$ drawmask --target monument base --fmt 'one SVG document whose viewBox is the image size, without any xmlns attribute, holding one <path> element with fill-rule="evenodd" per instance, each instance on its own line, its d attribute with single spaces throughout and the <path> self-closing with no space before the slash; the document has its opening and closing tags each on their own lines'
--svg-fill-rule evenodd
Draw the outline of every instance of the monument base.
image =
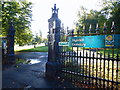
<svg viewBox="0 0 120 90">
<path fill-rule="evenodd" d="M 46 78 L 53 79 L 57 79 L 59 75 L 59 71 L 61 70 L 61 64 L 56 62 L 47 62 L 46 65 Z"/>
</svg>

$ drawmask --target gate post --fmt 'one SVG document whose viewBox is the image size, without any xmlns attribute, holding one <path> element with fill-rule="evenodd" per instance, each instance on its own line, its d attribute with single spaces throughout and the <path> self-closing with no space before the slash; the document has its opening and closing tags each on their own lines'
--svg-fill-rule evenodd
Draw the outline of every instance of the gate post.
<svg viewBox="0 0 120 90">
<path fill-rule="evenodd" d="M 52 78 L 56 79 L 58 75 L 58 71 L 60 70 L 60 65 L 58 62 L 59 57 L 58 59 L 59 49 L 58 42 L 60 42 L 60 33 L 61 25 L 61 21 L 58 17 L 58 7 L 56 10 L 56 4 L 54 4 L 54 8 L 52 8 L 52 16 L 49 20 L 48 18 L 49 28 L 48 43 L 48 62 L 46 64 L 46 77 L 51 78 Z"/>
<path fill-rule="evenodd" d="M 11 64 L 15 63 L 14 50 L 14 40 L 15 30 L 11 21 L 9 24 L 10 25 L 8 30 L 7 39 L 7 63 Z"/>
</svg>

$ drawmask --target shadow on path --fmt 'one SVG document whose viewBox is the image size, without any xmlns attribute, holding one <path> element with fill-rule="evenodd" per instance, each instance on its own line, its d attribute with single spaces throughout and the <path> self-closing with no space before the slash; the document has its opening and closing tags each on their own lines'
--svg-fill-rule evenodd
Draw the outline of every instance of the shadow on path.
<svg viewBox="0 0 120 90">
<path fill-rule="evenodd" d="M 17 53 L 16 55 L 16 59 L 30 60 L 29 61 L 31 62 L 29 63 L 22 63 L 14 65 L 3 65 L 2 80 L 2 87 L 5 88 L 62 88 L 66 87 L 70 88 L 74 86 L 70 85 L 69 85 L 65 83 L 60 81 L 61 80 L 55 81 L 57 80 L 49 80 L 45 78 L 45 66 L 47 61 L 48 55 L 48 53 L 46 52 L 20 52 L 22 53 Z"/>
</svg>

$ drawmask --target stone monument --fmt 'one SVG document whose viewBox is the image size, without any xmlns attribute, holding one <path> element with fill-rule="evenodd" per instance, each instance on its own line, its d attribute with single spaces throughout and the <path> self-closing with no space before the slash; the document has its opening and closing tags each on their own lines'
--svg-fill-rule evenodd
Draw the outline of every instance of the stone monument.
<svg viewBox="0 0 120 90">
<path fill-rule="evenodd" d="M 58 76 L 58 72 L 60 68 L 60 64 L 56 61 L 58 61 L 59 48 L 58 44 L 60 41 L 60 33 L 61 25 L 61 21 L 58 17 L 58 12 L 59 8 L 56 8 L 56 4 L 54 4 L 54 8 L 52 8 L 52 15 L 50 19 L 48 19 L 49 27 L 48 43 L 48 61 L 46 65 L 46 76 L 52 78 L 56 78 Z"/>
</svg>

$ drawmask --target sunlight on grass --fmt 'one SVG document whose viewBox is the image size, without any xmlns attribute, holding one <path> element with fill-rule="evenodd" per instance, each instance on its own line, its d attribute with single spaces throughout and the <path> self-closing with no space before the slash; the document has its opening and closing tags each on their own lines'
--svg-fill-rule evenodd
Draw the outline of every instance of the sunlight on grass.
<svg viewBox="0 0 120 90">
<path fill-rule="evenodd" d="M 118 53 L 119 57 L 120 55 L 120 49 L 114 49 L 114 52 L 113 49 L 106 49 L 105 52 L 105 56 L 109 56 L 108 55 L 109 52 L 111 58 L 113 56 L 115 59 Z M 99 52 L 98 50 L 98 53 L 102 53 L 104 56 L 104 50 L 100 50 Z M 113 53 L 114 53 L 114 54 L 113 55 Z"/>
<path fill-rule="evenodd" d="M 20 50 L 15 51 L 17 52 L 48 52 L 48 46 L 39 46 L 39 47 L 28 49 Z"/>
</svg>

